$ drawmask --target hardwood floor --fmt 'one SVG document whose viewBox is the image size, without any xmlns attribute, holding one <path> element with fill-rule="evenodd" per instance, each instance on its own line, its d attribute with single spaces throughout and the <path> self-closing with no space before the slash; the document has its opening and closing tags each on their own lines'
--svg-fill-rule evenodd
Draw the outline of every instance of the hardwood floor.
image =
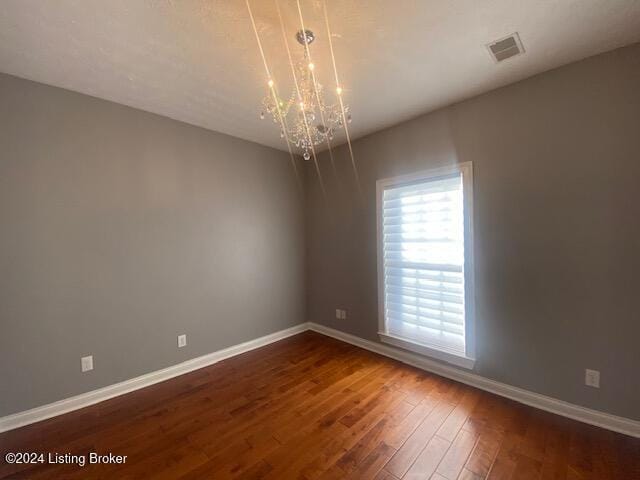
<svg viewBox="0 0 640 480">
<path fill-rule="evenodd" d="M 126 464 L 92 465 L 8 465 L 0 461 L 0 478 L 41 479 L 127 479 L 131 478 L 196 479 L 364 479 L 387 480 L 410 479 L 640 479 L 640 440 L 603 430 L 547 413 L 459 384 L 312 332 L 307 332 L 154 386 L 24 428 L 0 434 L 0 451 L 29 452 L 84 454 L 90 453 L 127 455 Z"/>
</svg>

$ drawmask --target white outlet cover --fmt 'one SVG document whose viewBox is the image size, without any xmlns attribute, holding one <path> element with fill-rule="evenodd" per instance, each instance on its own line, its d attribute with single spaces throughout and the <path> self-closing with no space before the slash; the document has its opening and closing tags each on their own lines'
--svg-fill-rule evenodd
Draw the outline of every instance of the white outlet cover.
<svg viewBox="0 0 640 480">
<path fill-rule="evenodd" d="M 346 319 L 347 317 L 347 312 L 346 310 L 342 310 L 341 313 L 341 319 Z"/>
<path fill-rule="evenodd" d="M 597 388 L 600 388 L 600 372 L 596 370 L 586 369 L 585 372 L 585 385 Z"/>
<path fill-rule="evenodd" d="M 91 356 L 81 357 L 81 368 L 82 372 L 85 372 L 93 370 L 93 357 Z"/>
<path fill-rule="evenodd" d="M 178 347 L 179 348 L 185 347 L 187 344 L 186 334 L 180 334 L 182 335 L 178 335 L 177 339 Z"/>
<path fill-rule="evenodd" d="M 336 309 L 336 313 L 335 315 L 336 319 L 340 319 L 341 317 L 341 311 L 340 309 Z"/>
</svg>

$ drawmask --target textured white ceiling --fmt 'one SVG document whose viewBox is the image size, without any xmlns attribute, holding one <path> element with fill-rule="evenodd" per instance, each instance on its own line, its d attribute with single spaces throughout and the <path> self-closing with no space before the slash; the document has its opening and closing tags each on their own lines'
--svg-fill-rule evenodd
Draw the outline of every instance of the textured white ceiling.
<svg viewBox="0 0 640 480">
<path fill-rule="evenodd" d="M 276 125 L 258 119 L 260 100 L 266 94 L 265 76 L 244 0 L 0 0 L 0 71 L 102 98 L 285 150 Z M 640 0 L 327 0 L 338 68 L 345 90 L 344 97 L 354 113 L 351 134 L 355 138 L 414 116 L 579 59 L 640 41 Z M 263 41 L 266 55 L 282 94 L 291 88 L 290 74 L 273 0 L 250 0 Z M 312 52 L 322 84 L 334 87 L 320 0 L 301 0 L 306 27 L 317 32 Z M 527 53 L 495 65 L 484 45 L 515 31 L 519 32 Z M 295 0 L 280 0 L 290 39 L 299 27 Z"/>
</svg>

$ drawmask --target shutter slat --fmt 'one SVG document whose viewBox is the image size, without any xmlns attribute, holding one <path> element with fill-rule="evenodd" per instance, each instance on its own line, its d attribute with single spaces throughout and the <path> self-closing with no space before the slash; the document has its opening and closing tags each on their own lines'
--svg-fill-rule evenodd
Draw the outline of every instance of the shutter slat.
<svg viewBox="0 0 640 480">
<path fill-rule="evenodd" d="M 455 272 L 449 272 L 417 269 L 413 268 L 391 267 L 386 268 L 387 275 L 397 276 L 435 281 L 450 284 L 461 284 L 463 281 L 462 275 Z"/>
<path fill-rule="evenodd" d="M 387 283 L 387 289 L 388 293 L 403 294 L 401 295 L 411 296 L 440 301 L 457 305 L 462 305 L 464 301 L 463 294 L 446 293 L 433 290 L 430 291 L 425 289 L 421 289 L 407 285 Z"/>
<path fill-rule="evenodd" d="M 385 268 L 389 266 L 390 267 L 409 268 L 418 269 L 426 271 L 432 271 L 455 272 L 462 273 L 462 265 L 446 264 L 438 264 L 420 263 L 396 260 L 392 258 L 385 260 L 384 264 Z"/>
<path fill-rule="evenodd" d="M 455 335 L 462 336 L 464 331 L 462 326 L 460 326 L 449 324 L 425 317 L 417 317 L 392 311 L 388 311 L 388 318 L 393 320 L 411 324 L 449 333 Z"/>
<path fill-rule="evenodd" d="M 418 216 L 434 214 L 440 214 L 445 217 L 452 217 L 456 214 L 458 205 L 452 200 L 442 200 L 435 203 L 427 205 L 421 204 L 407 204 L 398 206 L 390 205 L 385 202 L 384 207 L 384 215 L 388 218 L 412 216 Z"/>
<path fill-rule="evenodd" d="M 424 309 L 420 307 L 415 307 L 412 310 L 406 305 L 390 302 L 387 303 L 387 312 L 393 312 L 397 314 L 405 314 L 414 316 L 421 319 L 422 318 L 430 320 L 439 323 L 446 323 L 457 327 L 461 327 L 465 324 L 462 318 L 447 317 L 441 312 L 435 311 L 437 310 Z"/>
<path fill-rule="evenodd" d="M 384 252 L 405 251 L 415 248 L 424 248 L 434 243 L 458 245 L 454 238 L 446 237 L 423 238 L 419 239 L 408 239 L 405 241 L 392 241 L 385 244 Z"/>
<path fill-rule="evenodd" d="M 382 232 L 384 235 L 393 234 L 420 234 L 429 233 L 433 232 L 434 229 L 423 223 L 418 224 L 413 226 L 404 224 L 390 225 L 385 225 Z"/>
<path fill-rule="evenodd" d="M 433 262 L 439 258 L 433 258 L 433 255 L 428 256 L 429 260 L 425 258 L 418 259 L 413 255 L 409 255 L 410 252 L 406 251 L 387 251 L 382 253 L 385 263 L 389 261 L 394 263 L 398 262 L 419 267 L 421 265 L 437 265 Z M 444 263 L 442 264 L 444 269 L 448 266 L 452 266 L 462 269 L 462 259 L 463 252 L 456 251 L 452 253 L 450 250 L 448 257 L 443 259 Z M 424 254 L 429 252 L 423 250 L 418 250 L 416 249 L 414 253 L 424 256 Z"/>
<path fill-rule="evenodd" d="M 385 279 L 388 285 L 393 285 L 405 288 L 409 288 L 430 293 L 436 294 L 459 295 L 463 295 L 463 289 L 460 285 L 450 284 L 449 285 L 435 281 L 424 279 L 419 279 L 408 277 L 390 275 L 386 275 Z"/>
<path fill-rule="evenodd" d="M 386 216 L 383 225 L 404 225 L 408 226 L 413 225 L 425 225 L 425 222 L 442 222 L 442 223 L 450 221 L 453 214 L 453 210 L 445 210 L 441 209 L 439 210 L 435 210 L 420 212 L 405 213 L 399 212 L 396 214 L 390 214 Z"/>
<path fill-rule="evenodd" d="M 400 294 L 388 293 L 386 296 L 386 300 L 388 305 L 394 304 L 398 306 L 405 305 L 409 308 L 417 307 L 429 310 L 435 312 L 442 317 L 456 323 L 464 323 L 463 311 L 459 305 L 449 303 L 441 302 L 434 300 Z"/>
</svg>

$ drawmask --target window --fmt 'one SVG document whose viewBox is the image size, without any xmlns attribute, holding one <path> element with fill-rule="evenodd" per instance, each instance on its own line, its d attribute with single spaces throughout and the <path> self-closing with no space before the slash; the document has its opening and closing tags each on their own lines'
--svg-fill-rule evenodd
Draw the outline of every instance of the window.
<svg viewBox="0 0 640 480">
<path fill-rule="evenodd" d="M 377 184 L 378 231 L 379 329 L 381 340 L 388 343 L 461 366 L 472 368 L 474 361 L 473 339 L 472 192 L 472 163 L 465 163 L 408 176 L 379 180 Z"/>
</svg>

